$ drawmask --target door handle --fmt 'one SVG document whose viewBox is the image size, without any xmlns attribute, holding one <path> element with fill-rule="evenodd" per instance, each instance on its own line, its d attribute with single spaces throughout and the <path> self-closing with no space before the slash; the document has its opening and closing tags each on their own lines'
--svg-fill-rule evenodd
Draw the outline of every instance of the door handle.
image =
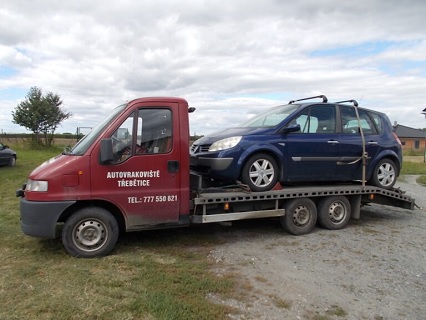
<svg viewBox="0 0 426 320">
<path fill-rule="evenodd" d="M 375 141 L 369 141 L 368 144 L 371 145 L 376 145 L 379 143 Z"/>
<path fill-rule="evenodd" d="M 339 144 L 339 141 L 334 140 L 330 140 L 326 142 L 329 144 Z"/>
</svg>

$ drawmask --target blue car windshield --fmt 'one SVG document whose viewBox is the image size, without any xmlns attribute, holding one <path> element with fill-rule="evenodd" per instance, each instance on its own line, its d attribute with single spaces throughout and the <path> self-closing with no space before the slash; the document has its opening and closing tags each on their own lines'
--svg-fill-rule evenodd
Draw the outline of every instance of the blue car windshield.
<svg viewBox="0 0 426 320">
<path fill-rule="evenodd" d="M 288 105 L 284 105 L 272 108 L 252 118 L 248 121 L 242 124 L 240 127 L 259 127 L 261 128 L 274 127 L 283 121 L 296 110 L 301 106 L 293 103 Z"/>
<path fill-rule="evenodd" d="M 126 103 L 117 107 L 101 122 L 97 125 L 86 135 L 72 148 L 69 154 L 76 155 L 83 155 L 104 130 L 110 122 L 112 122 L 117 116 L 119 114 L 126 108 Z"/>
</svg>

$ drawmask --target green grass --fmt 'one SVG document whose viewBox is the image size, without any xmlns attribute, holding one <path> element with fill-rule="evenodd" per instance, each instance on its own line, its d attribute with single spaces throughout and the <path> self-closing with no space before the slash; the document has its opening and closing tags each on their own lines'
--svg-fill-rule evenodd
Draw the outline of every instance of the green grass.
<svg viewBox="0 0 426 320">
<path fill-rule="evenodd" d="M 424 186 L 426 186 L 426 175 L 423 175 L 416 179 L 417 183 L 418 183 Z"/>
<path fill-rule="evenodd" d="M 32 170 L 44 161 L 61 152 L 61 149 L 29 150 L 23 147 L 10 145 L 18 154 L 18 162 L 15 168 L 0 167 L 2 179 L 0 190 L 1 201 L 0 226 L 0 319 L 185 319 L 225 319 L 232 310 L 228 307 L 216 304 L 206 298 L 211 294 L 228 297 L 233 295 L 235 279 L 225 275 L 219 276 L 211 272 L 211 262 L 207 257 L 212 244 L 216 243 L 215 237 L 202 228 L 193 228 L 152 231 L 126 234 L 120 238 L 116 248 L 110 256 L 96 259 L 79 259 L 68 256 L 65 252 L 59 239 L 53 240 L 43 240 L 29 237 L 22 234 L 19 223 L 19 199 L 15 197 L 15 190 L 20 187 Z"/>
<path fill-rule="evenodd" d="M 401 175 L 419 175 L 421 176 L 417 178 L 417 182 L 422 185 L 426 185 L 426 164 L 424 161 L 424 155 L 417 155 L 415 156 L 405 156 L 401 172 Z"/>
<path fill-rule="evenodd" d="M 426 175 L 426 163 L 424 162 L 412 162 L 404 161 L 403 164 L 401 172 L 402 175 Z"/>
<path fill-rule="evenodd" d="M 403 150 L 403 156 L 419 156 L 423 157 L 424 156 L 424 152 L 426 151 L 422 150 Z"/>
</svg>

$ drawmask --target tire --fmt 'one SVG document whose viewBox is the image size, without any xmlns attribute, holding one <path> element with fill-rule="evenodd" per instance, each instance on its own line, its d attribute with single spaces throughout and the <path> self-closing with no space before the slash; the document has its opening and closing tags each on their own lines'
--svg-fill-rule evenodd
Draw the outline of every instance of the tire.
<svg viewBox="0 0 426 320">
<path fill-rule="evenodd" d="M 342 196 L 331 196 L 322 199 L 318 205 L 318 221 L 321 226 L 325 228 L 330 230 L 334 230 L 343 229 L 348 223 L 350 219 L 351 215 L 351 208 L 350 203 L 346 197 Z"/>
<path fill-rule="evenodd" d="M 99 207 L 88 207 L 79 210 L 69 217 L 64 226 L 62 232 L 62 242 L 67 252 L 71 255 L 77 257 L 90 258 L 108 255 L 113 250 L 118 239 L 119 229 L 117 221 L 109 211 Z"/>
<path fill-rule="evenodd" d="M 372 185 L 386 189 L 391 189 L 396 182 L 397 178 L 398 169 L 394 161 L 386 158 L 379 161 L 374 170 L 373 175 L 370 181 Z"/>
<path fill-rule="evenodd" d="M 9 161 L 8 166 L 9 167 L 14 167 L 16 164 L 16 157 L 14 156 L 12 156 Z"/>
<path fill-rule="evenodd" d="M 245 164 L 242 171 L 241 180 L 243 183 L 249 186 L 250 190 L 257 192 L 267 191 L 272 189 L 276 184 L 278 180 L 278 176 L 279 172 L 277 163 L 273 157 L 267 154 L 263 153 L 258 153 L 249 158 Z"/>
<path fill-rule="evenodd" d="M 285 212 L 284 216 L 280 218 L 281 224 L 284 229 L 289 233 L 293 235 L 300 235 L 307 234 L 311 232 L 315 226 L 317 219 L 317 210 L 315 204 L 311 199 L 307 198 L 300 198 L 287 201 L 284 205 Z"/>
</svg>

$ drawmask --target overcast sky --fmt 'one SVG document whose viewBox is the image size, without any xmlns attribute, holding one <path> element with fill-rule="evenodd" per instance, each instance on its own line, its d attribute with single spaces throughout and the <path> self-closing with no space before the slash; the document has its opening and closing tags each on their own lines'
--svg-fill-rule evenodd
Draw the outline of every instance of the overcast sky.
<svg viewBox="0 0 426 320">
<path fill-rule="evenodd" d="M 332 101 L 354 99 L 362 106 L 387 113 L 391 121 L 415 128 L 426 128 L 426 118 L 420 113 L 426 106 L 426 0 L 347 0 L 306 0 L 292 1 L 266 0 L 189 1 L 163 0 L 126 1 L 84 0 L 63 1 L 49 0 L 0 0 L 0 132 L 13 133 L 27 132 L 24 128 L 12 123 L 12 112 L 33 86 L 61 95 L 64 109 L 74 115 L 63 123 L 56 131 L 75 133 L 78 127 L 93 127 L 116 106 L 134 98 L 146 96 L 177 96 L 185 98 L 197 111 L 191 115 L 191 133 L 204 134 L 238 124 L 259 111 L 294 99 L 324 94 Z"/>
</svg>

